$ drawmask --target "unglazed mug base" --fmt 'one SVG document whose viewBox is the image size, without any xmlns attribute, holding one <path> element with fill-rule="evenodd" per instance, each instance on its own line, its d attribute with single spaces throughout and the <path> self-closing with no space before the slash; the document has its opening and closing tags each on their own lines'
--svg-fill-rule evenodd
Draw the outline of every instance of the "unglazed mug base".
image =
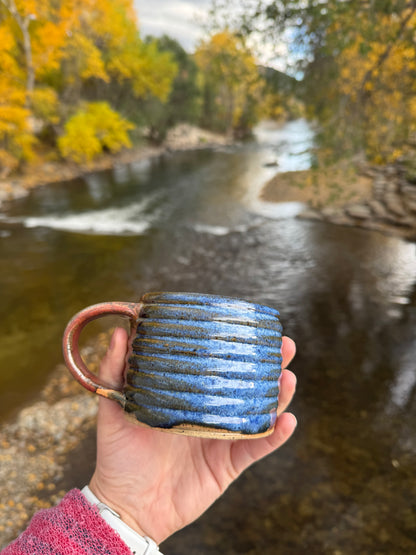
<svg viewBox="0 0 416 555">
<path fill-rule="evenodd" d="M 272 426 L 264 432 L 255 434 L 239 433 L 219 428 L 212 428 L 205 426 L 201 426 L 189 424 L 182 424 L 168 428 L 164 428 L 151 426 L 140 421 L 131 413 L 125 413 L 124 416 L 128 421 L 141 427 L 166 433 L 171 433 L 178 435 L 211 439 L 236 440 L 253 439 L 257 439 L 269 436 L 274 432 L 275 425 Z"/>
</svg>

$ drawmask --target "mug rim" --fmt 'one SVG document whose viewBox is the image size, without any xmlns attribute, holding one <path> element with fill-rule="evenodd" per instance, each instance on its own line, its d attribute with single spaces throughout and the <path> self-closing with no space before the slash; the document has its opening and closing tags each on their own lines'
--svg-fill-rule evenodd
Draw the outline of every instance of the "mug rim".
<svg viewBox="0 0 416 555">
<path fill-rule="evenodd" d="M 278 310 L 270 306 L 246 300 L 236 297 L 212 294 L 194 292 L 180 291 L 171 292 L 163 291 L 147 292 L 141 297 L 139 302 L 143 304 L 158 304 L 156 303 L 182 306 L 186 305 L 195 306 L 203 305 L 235 308 L 268 315 L 279 318 L 280 314 Z"/>
</svg>

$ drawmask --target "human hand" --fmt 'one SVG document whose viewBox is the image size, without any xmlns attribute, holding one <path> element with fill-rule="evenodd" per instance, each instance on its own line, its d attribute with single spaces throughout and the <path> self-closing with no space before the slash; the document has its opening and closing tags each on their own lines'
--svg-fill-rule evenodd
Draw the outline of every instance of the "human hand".
<svg viewBox="0 0 416 555">
<path fill-rule="evenodd" d="M 145 427 L 127 419 L 123 409 L 113 401 L 100 397 L 97 430 L 97 462 L 95 471 L 89 487 L 98 498 L 119 513 L 123 521 L 140 534 L 151 538 L 158 544 L 200 516 L 248 466 L 280 447 L 292 434 L 296 426 L 296 419 L 293 414 L 284 412 L 292 399 L 296 384 L 296 377 L 290 370 L 282 370 L 277 421 L 272 435 L 257 439 L 228 440 L 208 439 L 171 434 Z M 116 328 L 109 349 L 101 364 L 100 379 L 116 386 L 121 385 L 127 349 L 127 332 L 121 328 Z M 282 343 L 282 368 L 286 367 L 295 355 L 295 343 L 285 336 Z"/>
</svg>

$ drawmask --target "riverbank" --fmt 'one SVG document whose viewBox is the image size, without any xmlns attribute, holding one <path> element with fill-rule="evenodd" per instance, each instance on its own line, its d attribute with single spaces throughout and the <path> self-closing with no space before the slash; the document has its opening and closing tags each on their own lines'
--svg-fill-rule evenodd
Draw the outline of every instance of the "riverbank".
<svg viewBox="0 0 416 555">
<path fill-rule="evenodd" d="M 62 161 L 28 164 L 21 173 L 0 180 L 0 209 L 3 202 L 12 200 L 26 196 L 32 188 L 52 183 L 72 180 L 92 172 L 100 171 L 154 157 L 159 156 L 164 153 L 178 151 L 227 145 L 232 143 L 232 139 L 227 136 L 215 133 L 187 124 L 180 124 L 169 130 L 165 140 L 161 146 L 150 146 L 145 143 L 130 149 L 126 149 L 116 154 L 106 154 L 87 164 L 78 164 Z"/>
<path fill-rule="evenodd" d="M 369 229 L 411 240 L 416 240 L 416 185 L 408 180 L 406 168 L 399 163 L 385 166 L 371 166 L 367 164 L 353 164 L 346 161 L 329 168 L 316 169 L 278 174 L 265 184 L 261 192 L 261 199 L 270 202 L 284 202 L 293 201 L 306 203 L 308 208 L 298 215 L 299 218 L 327 222 L 339 225 Z"/>
</svg>

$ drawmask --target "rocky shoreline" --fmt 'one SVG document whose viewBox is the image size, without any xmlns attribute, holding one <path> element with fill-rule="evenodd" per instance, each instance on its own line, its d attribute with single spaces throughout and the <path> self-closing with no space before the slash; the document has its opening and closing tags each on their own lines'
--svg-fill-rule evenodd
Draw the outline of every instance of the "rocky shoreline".
<svg viewBox="0 0 416 555">
<path fill-rule="evenodd" d="M 379 231 L 388 234 L 398 236 L 411 241 L 416 241 L 416 184 L 409 181 L 406 176 L 406 169 L 399 164 L 380 167 L 367 167 L 361 170 L 363 175 L 371 179 L 372 185 L 370 196 L 357 202 L 350 202 L 337 207 L 327 206 L 319 209 L 310 208 L 299 214 L 299 218 L 324 221 L 339 225 L 355 227 Z"/>
<path fill-rule="evenodd" d="M 0 551 L 26 527 L 32 515 L 40 509 L 49 507 L 57 503 L 63 496 L 69 487 L 85 485 L 95 461 L 94 440 L 98 398 L 85 390 L 74 380 L 64 365 L 60 364 L 54 371 L 47 384 L 37 397 L 37 401 L 19 411 L 15 418 L 5 423 L 0 429 Z M 82 350 L 82 356 L 91 370 L 97 369 L 108 344 L 110 333 L 102 333 Z M 77 457 L 83 464 L 87 458 L 88 476 L 78 476 L 79 470 L 76 466 L 72 468 L 72 459 L 71 454 L 86 438 L 90 440 L 92 455 L 83 453 Z"/>
</svg>

